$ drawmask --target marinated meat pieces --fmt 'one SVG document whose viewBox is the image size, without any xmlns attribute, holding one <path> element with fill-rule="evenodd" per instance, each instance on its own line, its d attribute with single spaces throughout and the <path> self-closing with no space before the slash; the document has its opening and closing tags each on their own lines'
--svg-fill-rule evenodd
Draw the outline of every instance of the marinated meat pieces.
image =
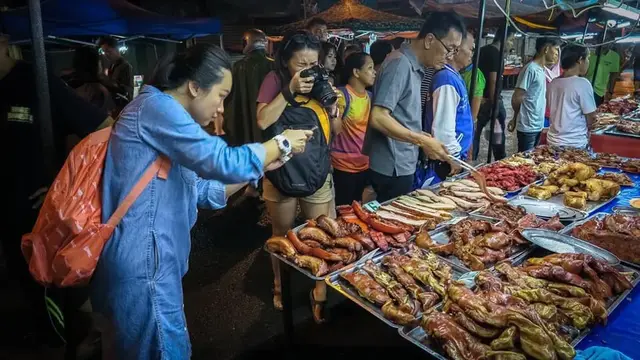
<svg viewBox="0 0 640 360">
<path fill-rule="evenodd" d="M 623 260 L 636 263 L 640 263 L 640 216 L 616 215 L 608 215 L 602 220 L 596 219 L 592 219 L 581 225 L 577 226 L 571 231 L 571 235 L 577 238 L 590 242 L 611 252 Z"/>
<path fill-rule="evenodd" d="M 492 349 L 489 346 L 481 343 L 478 339 L 471 335 L 448 315 L 440 312 L 434 311 L 423 318 L 422 326 L 427 333 L 441 342 L 443 347 L 450 358 L 456 360 L 464 360 L 481 359 L 486 357 L 486 353 Z"/>
<path fill-rule="evenodd" d="M 538 177 L 537 173 L 528 165 L 524 165 L 512 166 L 498 162 L 478 169 L 486 178 L 487 184 L 489 186 L 493 186 L 508 191 L 514 191 L 519 189 L 534 182 Z"/>
<path fill-rule="evenodd" d="M 358 292 L 362 297 L 375 304 L 381 307 L 386 303 L 392 300 L 384 288 L 371 277 L 365 273 L 359 272 L 354 272 L 350 273 L 342 274 L 340 276 L 350 283 Z"/>
<path fill-rule="evenodd" d="M 604 180 L 608 180 L 616 183 L 621 186 L 634 186 L 634 182 L 629 178 L 629 176 L 623 173 L 614 173 L 608 172 L 603 174 L 598 174 L 594 177 L 597 179 Z"/>
<path fill-rule="evenodd" d="M 506 220 L 512 222 L 516 222 L 526 215 L 526 210 L 520 207 L 508 204 L 494 204 L 483 211 L 483 215 L 494 218 L 502 220 Z"/>
<path fill-rule="evenodd" d="M 616 125 L 616 129 L 621 132 L 636 135 L 640 135 L 640 122 L 621 120 Z"/>
</svg>

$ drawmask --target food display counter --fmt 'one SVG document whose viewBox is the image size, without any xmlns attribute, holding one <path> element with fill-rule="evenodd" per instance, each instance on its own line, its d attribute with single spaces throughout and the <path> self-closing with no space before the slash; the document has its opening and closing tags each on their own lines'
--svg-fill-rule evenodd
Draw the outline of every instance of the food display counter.
<svg viewBox="0 0 640 360">
<path fill-rule="evenodd" d="M 338 219 L 316 219 L 290 232 L 286 238 L 271 238 L 264 247 L 284 262 L 281 270 L 285 328 L 289 341 L 293 333 L 288 269 L 294 268 L 315 281 L 324 280 L 329 287 L 381 320 L 380 324 L 397 328 L 399 335 L 426 352 L 425 357 L 470 359 L 486 356 L 517 359 L 536 358 L 563 359 L 575 357 L 576 351 L 593 346 L 605 346 L 622 352 L 632 358 L 640 358 L 640 291 L 637 286 L 640 281 L 640 240 L 640 213 L 630 206 L 632 198 L 640 198 L 640 160 L 541 146 L 532 151 L 519 154 L 482 168 L 488 187 L 484 189 L 464 174 L 423 190 L 419 190 L 381 204 L 375 203 L 338 207 Z M 526 237 L 533 232 L 550 235 L 542 240 Z M 639 241 L 632 251 L 628 248 L 633 241 Z M 321 249 L 336 257 L 312 249 Z"/>
</svg>

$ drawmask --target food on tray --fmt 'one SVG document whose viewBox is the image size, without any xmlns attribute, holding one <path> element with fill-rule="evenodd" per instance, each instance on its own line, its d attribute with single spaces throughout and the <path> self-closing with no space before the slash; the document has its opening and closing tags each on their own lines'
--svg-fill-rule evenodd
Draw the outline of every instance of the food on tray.
<svg viewBox="0 0 640 360">
<path fill-rule="evenodd" d="M 572 229 L 571 235 L 575 237 L 592 243 L 611 252 L 623 260 L 636 263 L 640 263 L 640 216 L 620 215 L 606 215 L 602 220 L 594 218 Z"/>
<path fill-rule="evenodd" d="M 594 124 L 591 129 L 591 131 L 595 131 L 600 130 L 616 123 L 620 120 L 620 116 L 615 114 L 609 113 L 599 113 L 597 114 L 596 115 L 596 120 Z"/>
<path fill-rule="evenodd" d="M 572 192 L 574 191 L 568 191 L 564 194 L 563 203 L 564 205 L 573 208 L 580 210 L 585 209 L 587 204 L 587 193 L 582 191 Z"/>
<path fill-rule="evenodd" d="M 623 163 L 622 163 L 620 168 L 624 171 L 627 172 L 635 174 L 640 174 L 640 160 L 634 159 L 630 159 Z"/>
<path fill-rule="evenodd" d="M 315 276 L 322 276 L 355 262 L 370 251 L 379 248 L 384 251 L 388 250 L 390 246 L 401 248 L 405 247 L 409 244 L 408 239 L 415 230 L 413 226 L 391 220 L 381 219 L 361 208 L 359 203 L 354 203 L 354 206 L 338 206 L 339 217 L 335 219 L 322 215 L 314 220 L 308 220 L 305 227 L 296 232 L 289 230 L 285 237 L 276 236 L 267 240 L 265 247 L 269 252 L 280 254 L 302 268 L 306 268 Z M 384 229 L 381 232 L 375 229 Z"/>
<path fill-rule="evenodd" d="M 604 103 L 599 106 L 597 110 L 598 113 L 609 113 L 617 115 L 623 115 L 632 112 L 638 108 L 638 104 L 636 101 L 626 98 L 619 99 L 615 99 Z"/>
<path fill-rule="evenodd" d="M 381 308 L 384 317 L 400 325 L 413 325 L 417 324 L 419 316 L 433 307 L 446 295 L 446 289 L 452 278 L 451 268 L 431 253 L 425 253 L 417 247 L 411 246 L 404 255 L 396 251 L 389 253 L 376 263 L 370 259 L 359 269 L 339 275 L 345 280 L 366 300 Z"/>
<path fill-rule="evenodd" d="M 640 135 L 640 122 L 621 120 L 616 125 L 616 129 L 620 132 L 637 135 Z"/>
<path fill-rule="evenodd" d="M 617 155 L 615 154 L 601 153 L 597 153 L 596 155 L 595 162 L 599 164 L 602 167 L 619 168 L 623 161 L 623 159 Z"/>
<path fill-rule="evenodd" d="M 608 173 L 599 174 L 595 175 L 594 179 L 598 179 L 611 181 L 616 183 L 621 186 L 634 186 L 634 182 L 629 178 L 629 176 L 623 173 L 616 173 L 606 172 Z"/>
<path fill-rule="evenodd" d="M 440 184 L 437 195 L 428 190 L 418 190 L 412 194 L 421 200 L 426 201 L 430 199 L 433 201 L 438 201 L 454 205 L 456 209 L 464 211 L 470 211 L 488 206 L 491 203 L 488 196 L 481 190 L 479 185 L 474 180 L 467 179 L 452 181 L 445 181 Z M 506 195 L 504 191 L 496 187 L 488 187 L 487 190 L 494 197 L 501 201 L 507 201 L 501 196 Z"/>
<path fill-rule="evenodd" d="M 630 206 L 636 209 L 640 209 L 640 198 L 634 198 L 630 200 Z"/>
<path fill-rule="evenodd" d="M 478 169 L 478 171 L 486 177 L 487 185 L 493 187 L 497 187 L 503 190 L 510 191 L 514 191 L 519 189 L 536 181 L 538 176 L 531 166 L 527 165 L 520 165 L 514 166 L 505 164 L 498 162 Z"/>
<path fill-rule="evenodd" d="M 559 191 L 559 187 L 554 185 L 540 185 L 542 186 L 535 185 L 531 185 L 527 191 L 527 195 L 535 198 L 541 200 L 547 200 L 555 195 Z"/>
<path fill-rule="evenodd" d="M 550 174 L 542 186 L 554 195 L 560 193 L 564 193 L 563 204 L 576 209 L 585 209 L 587 205 L 587 201 L 603 201 L 616 197 L 620 190 L 620 186 L 615 182 L 609 180 L 596 177 L 596 172 L 594 168 L 588 165 L 581 163 L 571 163 L 561 167 Z M 549 194 L 547 192 L 543 192 L 539 189 L 534 188 L 533 192 L 528 192 L 528 195 L 533 196 L 537 193 L 543 198 Z M 556 192 L 552 192 L 556 187 L 560 187 Z"/>
<path fill-rule="evenodd" d="M 570 343 L 579 331 L 598 323 L 607 323 L 606 301 L 633 287 L 628 276 L 605 262 L 586 254 L 553 254 L 542 258 L 528 259 L 523 266 L 514 267 L 506 261 L 496 264 L 495 272 L 484 270 L 479 272 L 475 278 L 476 289 L 472 290 L 457 282 L 451 283 L 447 290 L 448 297 L 441 311 L 434 311 L 424 314 L 421 325 L 431 338 L 440 344 L 450 359 L 504 358 L 509 359 L 572 359 L 576 354 Z"/>
<path fill-rule="evenodd" d="M 537 164 L 539 165 L 534 166 L 534 170 L 539 173 L 544 175 L 548 175 L 552 172 L 556 170 L 567 163 L 566 161 L 562 160 L 556 160 L 558 161 L 548 162 L 544 162 Z"/>
<path fill-rule="evenodd" d="M 616 196 L 620 191 L 620 185 L 615 182 L 608 180 L 604 180 L 595 178 L 591 178 L 581 182 L 578 187 L 582 190 L 587 193 L 589 201 L 601 201 L 610 199 Z"/>
<path fill-rule="evenodd" d="M 502 220 L 506 220 L 512 222 L 516 222 L 526 215 L 526 211 L 524 208 L 515 206 L 508 204 L 495 204 L 490 207 L 486 208 L 482 213 L 482 215 Z"/>
<path fill-rule="evenodd" d="M 531 166 L 535 165 L 535 161 L 531 159 L 519 156 L 517 154 L 499 161 L 503 163 L 511 166 L 526 165 L 531 165 Z"/>
</svg>

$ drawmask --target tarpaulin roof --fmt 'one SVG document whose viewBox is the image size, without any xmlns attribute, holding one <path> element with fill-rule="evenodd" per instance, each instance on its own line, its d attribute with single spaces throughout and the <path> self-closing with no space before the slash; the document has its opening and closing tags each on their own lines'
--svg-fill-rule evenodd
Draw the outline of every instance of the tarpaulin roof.
<svg viewBox="0 0 640 360">
<path fill-rule="evenodd" d="M 423 22 L 421 18 L 409 18 L 378 11 L 363 5 L 354 0 L 339 0 L 339 2 L 333 5 L 328 9 L 315 15 L 311 18 L 306 20 L 300 21 L 277 28 L 279 32 L 303 28 L 313 18 L 320 18 L 327 22 L 329 28 L 348 28 L 354 30 L 387 31 L 419 30 Z"/>
<path fill-rule="evenodd" d="M 210 18 L 188 18 L 170 17 L 151 12 L 136 6 L 124 0 L 46 0 L 41 2 L 44 35 L 62 37 L 81 36 L 114 35 L 130 36 L 137 35 L 166 35 L 174 39 L 185 39 L 196 36 L 221 33 L 221 24 L 218 19 Z M 2 32 L 9 34 L 13 40 L 21 40 L 30 38 L 30 25 L 28 7 L 21 8 L 0 13 L 0 24 Z"/>
</svg>

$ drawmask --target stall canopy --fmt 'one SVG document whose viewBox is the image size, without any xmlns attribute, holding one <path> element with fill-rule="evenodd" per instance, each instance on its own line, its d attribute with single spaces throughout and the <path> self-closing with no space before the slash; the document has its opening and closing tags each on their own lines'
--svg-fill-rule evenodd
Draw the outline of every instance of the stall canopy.
<svg viewBox="0 0 640 360">
<path fill-rule="evenodd" d="M 136 6 L 124 0 L 46 0 L 41 3 L 44 36 L 68 37 L 77 36 L 117 35 L 127 36 L 146 35 L 166 36 L 173 39 L 182 40 L 201 35 L 220 34 L 222 25 L 218 19 L 208 18 L 186 18 L 170 17 L 151 12 Z M 1 30 L 11 36 L 12 41 L 18 41 L 30 38 L 30 25 L 28 8 L 26 7 L 0 13 Z"/>
<path fill-rule="evenodd" d="M 419 30 L 422 24 L 422 19 L 409 18 L 378 11 L 361 4 L 355 0 L 340 0 L 328 9 L 313 16 L 313 18 L 321 18 L 327 22 L 329 28 L 347 28 L 352 30 L 371 31 L 396 31 Z M 292 30 L 304 28 L 309 19 L 282 26 L 276 30 L 282 33 Z"/>
</svg>

